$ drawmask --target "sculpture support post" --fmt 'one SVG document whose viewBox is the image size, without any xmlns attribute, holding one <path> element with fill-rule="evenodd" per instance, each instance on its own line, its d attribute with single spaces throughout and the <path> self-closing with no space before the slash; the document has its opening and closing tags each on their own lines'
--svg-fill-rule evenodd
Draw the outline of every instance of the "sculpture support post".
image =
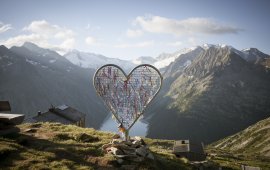
<svg viewBox="0 0 270 170">
<path fill-rule="evenodd" d="M 125 130 L 125 141 L 128 141 L 129 139 L 129 130 Z"/>
</svg>

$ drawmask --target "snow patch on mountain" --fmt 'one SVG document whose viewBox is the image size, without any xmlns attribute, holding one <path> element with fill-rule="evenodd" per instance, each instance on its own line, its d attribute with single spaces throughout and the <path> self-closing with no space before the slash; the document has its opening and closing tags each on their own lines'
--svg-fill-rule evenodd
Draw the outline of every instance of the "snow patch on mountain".
<svg viewBox="0 0 270 170">
<path fill-rule="evenodd" d="M 154 66 L 158 68 L 158 69 L 163 68 L 167 66 L 171 63 L 175 61 L 176 57 L 169 57 L 167 58 L 166 58 L 162 60 L 160 60 L 154 63 Z"/>
<path fill-rule="evenodd" d="M 13 64 L 12 62 L 8 62 L 6 66 L 9 66 Z"/>
<path fill-rule="evenodd" d="M 26 58 L 26 62 L 27 62 L 33 65 L 38 65 L 39 63 L 35 61 L 27 59 Z"/>
<path fill-rule="evenodd" d="M 67 59 L 72 63 L 81 67 L 86 68 L 90 68 L 97 69 L 102 66 L 106 64 L 113 64 L 117 65 L 121 67 L 126 71 L 129 71 L 136 65 L 130 61 L 126 60 L 123 60 L 115 58 L 109 58 L 102 55 L 92 53 L 82 52 L 76 50 L 72 50 L 74 51 L 69 52 L 63 56 Z"/>
<path fill-rule="evenodd" d="M 158 60 L 154 58 L 149 56 L 142 56 L 132 61 L 133 63 L 137 65 L 144 64 L 152 64 L 156 62 Z"/>
<path fill-rule="evenodd" d="M 174 53 L 163 53 L 157 57 L 158 62 L 157 60 L 153 65 L 154 65 L 154 66 L 160 69 L 161 68 L 163 68 L 167 66 L 173 62 L 181 55 L 188 53 L 196 49 L 198 47 L 192 47 L 190 48 L 185 48 Z"/>
<path fill-rule="evenodd" d="M 53 63 L 57 60 L 54 59 L 49 60 L 50 63 Z"/>
<path fill-rule="evenodd" d="M 48 67 L 49 66 L 41 65 L 41 67 L 47 69 Z"/>
<path fill-rule="evenodd" d="M 184 66 L 185 68 L 189 66 L 190 65 L 192 61 L 191 60 L 187 60 L 184 64 Z"/>
</svg>

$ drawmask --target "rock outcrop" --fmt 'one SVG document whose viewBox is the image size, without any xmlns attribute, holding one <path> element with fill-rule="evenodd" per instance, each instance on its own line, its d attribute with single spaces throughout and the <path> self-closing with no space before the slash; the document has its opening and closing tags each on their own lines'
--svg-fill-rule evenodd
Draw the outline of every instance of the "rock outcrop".
<svg viewBox="0 0 270 170">
<path fill-rule="evenodd" d="M 111 154 L 116 158 L 118 163 L 121 165 L 130 164 L 134 163 L 141 162 L 147 159 L 151 159 L 153 160 L 155 159 L 153 155 L 150 151 L 148 146 L 147 145 L 141 137 L 136 136 L 133 138 L 131 138 L 127 141 L 125 141 L 119 138 L 115 139 L 111 139 L 113 140 L 109 143 L 102 146 L 102 150 L 107 154 Z"/>
</svg>

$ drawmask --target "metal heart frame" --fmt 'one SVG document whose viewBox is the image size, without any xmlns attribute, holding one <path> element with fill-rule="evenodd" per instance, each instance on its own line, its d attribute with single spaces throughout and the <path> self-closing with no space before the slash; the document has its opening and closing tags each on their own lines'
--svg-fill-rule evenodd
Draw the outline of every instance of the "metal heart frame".
<svg viewBox="0 0 270 170">
<path fill-rule="evenodd" d="M 142 64 L 137 66 L 130 71 L 128 75 L 124 72 L 122 68 L 114 64 L 106 64 L 98 69 L 95 73 L 93 79 L 93 83 L 97 93 L 104 101 L 104 102 L 110 110 L 116 119 L 119 124 L 123 123 L 122 122 L 118 116 L 120 116 L 117 114 L 117 110 L 113 109 L 111 103 L 107 103 L 105 99 L 100 93 L 100 86 L 98 86 L 99 80 L 98 74 L 101 71 L 105 72 L 104 71 L 103 69 L 107 68 L 105 67 L 111 68 L 109 67 L 114 67 L 118 69 L 117 71 L 120 70 L 123 75 L 121 80 L 125 82 L 129 82 L 131 76 L 134 71 L 141 67 L 145 68 L 149 67 L 156 71 L 155 75 L 157 73 L 158 78 L 157 78 L 159 81 L 159 85 L 154 94 L 151 94 L 151 100 L 146 102 L 141 109 L 139 113 L 133 121 L 128 127 L 129 128 L 125 127 L 126 134 L 126 138 L 128 136 L 128 132 L 131 128 L 141 116 L 145 110 L 147 105 L 151 103 L 152 99 L 153 100 L 160 90 L 162 86 L 162 82 L 163 78 L 158 69 L 153 66 L 149 64 Z M 151 81 L 151 76 L 150 78 L 150 83 Z M 109 84 L 108 86 L 108 91 L 109 89 Z"/>
</svg>

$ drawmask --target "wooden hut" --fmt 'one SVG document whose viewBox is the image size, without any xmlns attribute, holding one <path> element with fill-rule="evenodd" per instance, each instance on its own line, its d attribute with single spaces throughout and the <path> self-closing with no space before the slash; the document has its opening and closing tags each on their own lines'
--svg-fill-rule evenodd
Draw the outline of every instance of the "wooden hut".
<svg viewBox="0 0 270 170">
<path fill-rule="evenodd" d="M 39 112 L 38 112 L 37 116 L 33 117 L 33 120 L 36 122 L 58 122 L 64 124 L 73 124 L 81 127 L 85 127 L 85 117 L 86 115 L 71 107 L 64 105 L 56 107 L 51 107 L 48 111 L 43 113 Z"/>
<path fill-rule="evenodd" d="M 184 157 L 191 161 L 204 161 L 206 159 L 206 155 L 204 151 L 204 148 L 202 143 L 198 143 L 192 142 L 189 140 L 179 140 L 174 142 L 173 151 L 174 154 L 178 157 Z"/>
</svg>

